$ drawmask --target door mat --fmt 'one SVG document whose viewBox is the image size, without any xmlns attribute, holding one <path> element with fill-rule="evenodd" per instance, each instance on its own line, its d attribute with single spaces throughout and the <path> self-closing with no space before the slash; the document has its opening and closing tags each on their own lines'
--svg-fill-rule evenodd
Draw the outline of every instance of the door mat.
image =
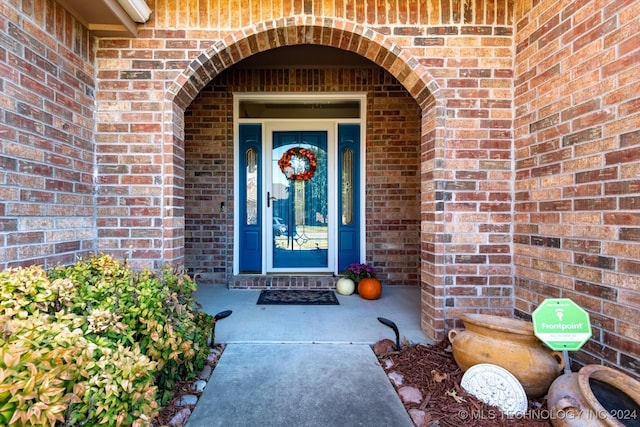
<svg viewBox="0 0 640 427">
<path fill-rule="evenodd" d="M 303 290 L 262 290 L 257 302 L 258 305 L 340 305 L 334 292 L 330 290 L 321 291 Z"/>
</svg>

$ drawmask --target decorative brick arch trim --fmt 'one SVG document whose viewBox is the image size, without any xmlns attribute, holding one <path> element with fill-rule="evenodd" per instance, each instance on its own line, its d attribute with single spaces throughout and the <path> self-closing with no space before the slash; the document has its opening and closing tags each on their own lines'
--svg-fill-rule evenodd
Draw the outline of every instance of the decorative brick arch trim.
<svg viewBox="0 0 640 427">
<path fill-rule="evenodd" d="M 175 103 L 178 108 L 185 110 L 201 90 L 222 71 L 243 60 L 257 53 L 280 47 L 304 44 L 313 44 L 333 47 L 359 54 L 377 64 L 396 78 L 408 91 L 422 108 L 432 107 L 434 97 L 438 104 L 439 87 L 428 71 L 418 61 L 399 46 L 389 41 L 388 37 L 362 25 L 340 19 L 305 16 L 298 16 L 272 21 L 267 21 L 229 35 L 198 56 L 174 82 L 167 92 L 167 99 Z"/>
<path fill-rule="evenodd" d="M 308 16 L 297 16 L 284 19 L 264 22 L 229 35 L 198 56 L 168 88 L 165 99 L 165 111 L 164 168 L 165 172 L 163 205 L 164 247 L 164 262 L 182 264 L 184 260 L 184 112 L 205 86 L 224 70 L 255 54 L 275 48 L 303 44 L 313 44 L 333 47 L 358 54 L 377 64 L 396 78 L 416 101 L 422 110 L 421 149 L 423 190 L 421 194 L 422 218 L 429 225 L 421 227 L 422 329 L 435 340 L 443 337 L 445 327 L 444 310 L 444 256 L 443 252 L 444 214 L 438 182 L 444 180 L 443 164 L 445 156 L 446 100 L 441 99 L 439 86 L 424 66 L 405 50 L 390 41 L 389 37 L 363 26 L 346 20 Z"/>
</svg>

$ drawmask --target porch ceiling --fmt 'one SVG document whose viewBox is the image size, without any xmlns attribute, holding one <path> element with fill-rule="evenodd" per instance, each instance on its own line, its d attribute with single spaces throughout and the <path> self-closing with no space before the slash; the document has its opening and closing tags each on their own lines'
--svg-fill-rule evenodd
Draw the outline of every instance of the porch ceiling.
<svg viewBox="0 0 640 427">
<path fill-rule="evenodd" d="M 253 69 L 260 68 L 282 68 L 299 67 L 324 68 L 339 67 L 376 68 L 380 66 L 361 56 L 354 53 L 327 46 L 304 44 L 302 45 L 286 46 L 273 49 L 259 53 L 247 58 L 235 65 L 236 67 Z"/>
<path fill-rule="evenodd" d="M 119 4 L 116 0 L 56 0 L 75 17 L 94 35 L 102 37 L 120 37 L 124 36 L 133 37 L 137 37 L 137 25 Z"/>
</svg>

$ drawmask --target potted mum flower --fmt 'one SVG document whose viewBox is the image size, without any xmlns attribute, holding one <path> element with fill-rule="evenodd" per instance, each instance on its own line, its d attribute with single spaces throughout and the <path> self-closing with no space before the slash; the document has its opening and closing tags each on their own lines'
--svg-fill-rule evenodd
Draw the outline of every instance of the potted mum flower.
<svg viewBox="0 0 640 427">
<path fill-rule="evenodd" d="M 372 266 L 360 263 L 355 263 L 347 266 L 343 274 L 348 279 L 352 280 L 355 284 L 356 292 L 362 297 L 366 299 L 377 299 L 381 297 L 382 287 L 380 282 L 376 277 L 377 272 Z"/>
<path fill-rule="evenodd" d="M 362 279 L 367 278 L 376 278 L 376 270 L 372 267 L 366 264 L 354 263 L 347 266 L 344 272 L 344 276 L 354 281 L 354 283 L 359 283 Z"/>
</svg>

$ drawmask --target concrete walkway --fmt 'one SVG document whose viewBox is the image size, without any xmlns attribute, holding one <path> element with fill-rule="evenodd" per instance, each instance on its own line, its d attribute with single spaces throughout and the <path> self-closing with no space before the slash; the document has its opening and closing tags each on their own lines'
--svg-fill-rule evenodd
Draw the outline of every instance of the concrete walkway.
<svg viewBox="0 0 640 427">
<path fill-rule="evenodd" d="M 225 342 L 227 346 L 204 392 L 190 418 L 187 427 L 221 426 L 369 426 L 414 426 L 372 351 L 370 345 L 384 338 L 395 339 L 393 331 L 377 321 L 377 317 L 386 317 L 398 325 L 401 336 L 412 342 L 431 342 L 419 328 L 420 311 L 419 289 L 406 287 L 385 287 L 381 300 L 368 301 L 356 296 L 338 296 L 340 306 L 256 306 L 259 291 L 230 290 L 220 286 L 200 287 L 196 295 L 204 310 L 212 314 L 228 309 L 234 311 L 230 317 L 219 322 L 216 327 L 216 342 Z"/>
</svg>

